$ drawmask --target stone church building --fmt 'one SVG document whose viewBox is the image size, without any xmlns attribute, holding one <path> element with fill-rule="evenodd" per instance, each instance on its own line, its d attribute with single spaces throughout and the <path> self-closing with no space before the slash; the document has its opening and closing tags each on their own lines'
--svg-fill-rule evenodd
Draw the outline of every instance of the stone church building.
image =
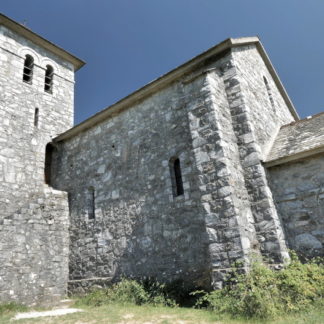
<svg viewBox="0 0 324 324">
<path fill-rule="evenodd" d="M 160 281 L 182 280 L 197 287 L 220 287 L 224 276 L 235 261 L 242 260 L 247 267 L 252 254 L 260 254 L 270 263 L 279 265 L 289 258 L 287 249 L 294 249 L 305 257 L 323 255 L 324 229 L 324 113 L 301 121 L 259 39 L 252 37 L 225 40 L 81 123 L 73 127 L 74 75 L 84 64 L 81 60 L 4 15 L 0 16 L 0 302 L 14 301 L 32 304 L 53 301 L 65 295 L 68 288 L 78 290 L 115 280 L 122 276 L 138 278 L 155 278 Z"/>
</svg>

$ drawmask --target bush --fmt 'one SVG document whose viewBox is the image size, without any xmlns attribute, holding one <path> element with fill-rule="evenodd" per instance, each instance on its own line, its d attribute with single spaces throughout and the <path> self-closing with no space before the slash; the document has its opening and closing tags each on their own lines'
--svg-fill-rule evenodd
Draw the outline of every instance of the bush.
<svg viewBox="0 0 324 324">
<path fill-rule="evenodd" d="M 324 295 L 324 266 L 322 262 L 324 260 L 316 259 L 304 264 L 300 262 L 295 254 L 292 256 L 292 260 L 291 264 L 281 271 L 277 273 L 277 278 L 278 282 L 277 284 L 281 294 L 281 300 L 284 305 L 286 312 L 304 310 L 315 303 L 321 302 Z"/>
<path fill-rule="evenodd" d="M 306 310 L 313 305 L 323 304 L 324 288 L 324 269 L 323 264 L 316 262 L 310 262 L 306 264 L 302 264 L 294 254 L 291 263 L 279 271 L 271 269 L 263 263 L 259 261 L 253 262 L 250 271 L 245 274 L 239 274 L 238 269 L 234 269 L 224 288 L 204 295 L 200 297 L 196 304 L 199 307 L 206 306 L 210 309 L 219 314 L 227 313 L 234 317 L 257 318 L 263 319 L 268 318 L 272 318 L 278 315 L 294 312 Z"/>
<path fill-rule="evenodd" d="M 149 283 L 143 284 L 142 282 L 138 282 L 134 280 L 122 279 L 121 281 L 115 284 L 108 288 L 103 289 L 94 291 L 79 300 L 78 304 L 93 306 L 100 306 L 106 304 L 116 303 L 140 305 L 147 304 L 155 305 L 176 306 L 175 301 L 167 296 L 164 291 L 165 286 L 156 282 Z"/>
<path fill-rule="evenodd" d="M 202 290 L 192 293 L 191 297 L 197 300 L 196 307 L 207 308 L 218 314 L 230 315 L 234 317 L 265 319 L 306 310 L 318 305 L 323 306 L 324 288 L 324 269 L 323 260 L 317 259 L 304 264 L 293 254 L 291 262 L 281 270 L 273 270 L 260 261 L 253 262 L 248 273 L 242 273 L 242 265 L 237 265 L 229 275 L 224 288 L 208 293 Z M 80 299 L 77 303 L 92 306 L 98 306 L 106 304 L 117 303 L 141 305 L 145 304 L 166 306 L 189 305 L 188 296 L 191 288 L 187 287 L 183 282 L 179 281 L 167 284 L 161 284 L 153 280 L 138 281 L 124 279 L 108 288 L 97 290 Z"/>
<path fill-rule="evenodd" d="M 156 293 L 174 301 L 178 305 L 185 307 L 190 307 L 194 306 L 197 299 L 196 296 L 193 296 L 192 292 L 200 288 L 195 286 L 191 283 L 186 282 L 180 279 L 177 279 L 167 283 L 163 284 L 158 283 L 153 279 L 148 279 L 143 281 L 144 289 L 148 291 L 151 296 L 155 296 Z"/>
</svg>

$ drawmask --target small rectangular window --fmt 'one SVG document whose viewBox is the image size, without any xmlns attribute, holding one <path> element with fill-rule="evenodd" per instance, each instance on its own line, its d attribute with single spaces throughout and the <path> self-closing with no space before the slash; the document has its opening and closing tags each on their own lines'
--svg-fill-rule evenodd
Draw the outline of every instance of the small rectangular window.
<svg viewBox="0 0 324 324">
<path fill-rule="evenodd" d="M 183 185 L 181 170 L 180 162 L 179 158 L 171 158 L 169 164 L 170 169 L 171 177 L 172 184 L 173 194 L 175 197 L 180 196 L 184 194 L 184 190 Z"/>
<path fill-rule="evenodd" d="M 53 145 L 50 143 L 49 142 L 46 146 L 45 151 L 45 169 L 44 167 L 45 175 L 45 182 L 47 185 L 51 185 L 51 179 L 52 167 L 52 163 L 53 153 L 55 149 Z"/>
<path fill-rule="evenodd" d="M 87 206 L 88 218 L 89 220 L 94 219 L 95 219 L 95 189 L 93 187 L 89 187 L 87 195 L 88 195 L 87 200 Z"/>
<path fill-rule="evenodd" d="M 34 125 L 37 129 L 38 126 L 39 118 L 39 108 L 35 108 L 34 119 Z"/>
</svg>

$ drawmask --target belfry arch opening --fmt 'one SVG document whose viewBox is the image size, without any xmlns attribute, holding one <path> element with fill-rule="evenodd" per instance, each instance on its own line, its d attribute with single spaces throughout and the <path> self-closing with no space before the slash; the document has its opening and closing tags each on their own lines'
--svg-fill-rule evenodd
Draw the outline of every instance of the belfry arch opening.
<svg viewBox="0 0 324 324">
<path fill-rule="evenodd" d="M 32 56 L 28 54 L 25 57 L 23 73 L 23 81 L 27 83 L 31 83 L 32 81 L 34 65 L 34 60 Z"/>
<path fill-rule="evenodd" d="M 47 64 L 45 74 L 44 91 L 49 92 L 47 93 L 52 93 L 53 86 L 53 82 L 54 70 L 52 66 L 48 65 Z"/>
<path fill-rule="evenodd" d="M 45 159 L 44 174 L 45 184 L 52 186 L 51 180 L 52 172 L 52 167 L 53 153 L 56 149 L 54 145 L 52 143 L 48 143 L 46 146 L 45 153 Z"/>
</svg>

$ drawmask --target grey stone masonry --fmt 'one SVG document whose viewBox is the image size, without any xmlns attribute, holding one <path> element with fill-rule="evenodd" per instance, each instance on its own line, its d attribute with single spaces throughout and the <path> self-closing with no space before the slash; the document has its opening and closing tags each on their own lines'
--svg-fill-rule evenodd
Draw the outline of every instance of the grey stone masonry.
<svg viewBox="0 0 324 324">
<path fill-rule="evenodd" d="M 232 119 L 240 154 L 240 160 L 243 170 L 243 175 L 250 200 L 254 226 L 257 234 L 257 240 L 256 244 L 260 245 L 261 252 L 270 262 L 281 263 L 289 258 L 282 228 L 272 197 L 266 176 L 266 172 L 261 162 L 265 149 L 271 138 L 281 124 L 294 120 L 275 84 L 264 62 L 260 56 L 255 45 L 251 45 L 233 49 L 233 63 L 226 68 L 225 82 Z M 269 97 L 269 84 L 270 82 L 271 101 Z"/>
<path fill-rule="evenodd" d="M 192 288 L 221 288 L 225 278 L 235 262 L 241 262 L 243 271 L 248 270 L 253 255 L 257 254 L 272 264 L 281 264 L 289 258 L 287 248 L 293 248 L 306 257 L 323 254 L 324 235 L 323 218 L 324 185 L 323 170 L 324 132 L 322 115 L 303 121 L 298 121 L 298 116 L 265 51 L 257 37 L 226 40 L 161 77 L 78 125 L 72 128 L 74 72 L 85 63 L 5 16 L 0 16 L 0 303 L 12 301 L 29 305 L 52 303 L 69 292 L 83 292 L 93 287 L 103 287 L 123 277 L 142 279 L 149 278 L 164 282 L 179 280 Z"/>
<path fill-rule="evenodd" d="M 209 286 L 209 266 L 205 221 L 195 160 L 205 161 L 209 159 L 206 152 L 195 152 L 192 142 L 192 136 L 188 123 L 187 103 L 193 98 L 201 96 L 200 90 L 204 82 L 203 78 L 197 78 L 193 84 L 184 85 L 176 83 L 117 115 L 113 118 L 104 120 L 99 124 L 63 142 L 57 142 L 57 151 L 54 157 L 53 184 L 55 188 L 70 192 L 71 232 L 70 279 L 75 280 L 108 277 L 115 279 L 124 276 L 141 278 L 146 277 L 153 277 L 161 281 L 168 281 L 174 279 L 183 279 L 198 286 Z M 172 167 L 171 161 L 179 157 L 182 174 L 184 194 L 175 196 L 171 178 Z"/>
<path fill-rule="evenodd" d="M 301 160 L 274 166 L 268 169 L 271 184 L 271 188 L 278 208 L 278 211 L 283 221 L 289 248 L 294 250 L 304 257 L 324 256 L 324 157 L 322 153 Z"/>
<path fill-rule="evenodd" d="M 38 192 L 33 191 L 29 196 L 26 205 L 19 208 L 9 215 L 0 220 L 0 292 L 1 302 L 7 302 L 12 301 L 29 305 L 41 304 L 45 305 L 56 302 L 66 294 L 68 275 L 69 239 L 68 226 L 69 228 L 67 194 L 47 187 L 44 191 Z"/>
<path fill-rule="evenodd" d="M 140 90 L 135 94 L 139 99 L 115 113 L 113 107 L 108 109 L 55 139 L 56 150 L 53 162 L 52 181 L 55 188 L 69 192 L 71 217 L 71 248 L 70 271 L 71 287 L 87 287 L 86 280 L 96 282 L 109 278 L 115 280 L 122 276 L 142 278 L 151 277 L 161 281 L 170 281 L 180 279 L 197 286 L 221 287 L 224 277 L 236 260 L 248 265 L 252 253 L 262 254 L 270 263 L 283 263 L 288 255 L 282 228 L 267 181 L 266 172 L 260 160 L 282 124 L 291 122 L 294 118 L 268 68 L 255 45 L 248 45 L 226 50 L 196 66 L 176 80 L 146 96 L 141 97 Z M 180 160 L 184 193 L 176 197 L 171 165 L 175 158 Z"/>
<path fill-rule="evenodd" d="M 206 228 L 208 236 L 212 284 L 214 288 L 221 287 L 224 277 L 235 261 L 247 261 L 252 250 L 255 239 L 255 232 L 249 220 L 252 216 L 246 190 L 241 176 L 242 172 L 235 136 L 231 122 L 229 109 L 224 86 L 222 68 L 230 63 L 231 55 L 227 55 L 216 64 L 217 68 L 207 72 L 201 92 L 205 96 L 197 101 L 192 99 L 189 107 L 190 124 L 193 141 L 193 146 L 197 157 L 196 162 L 201 193 L 201 199 L 204 210 Z M 199 156 L 205 155 L 204 160 Z"/>
<path fill-rule="evenodd" d="M 305 258 L 324 255 L 324 211 L 324 162 L 323 158 L 324 146 L 324 114 L 323 113 L 282 126 L 269 153 L 265 159 L 265 165 L 267 166 L 272 190 L 278 210 L 283 222 L 289 247 L 297 252 Z"/>
<path fill-rule="evenodd" d="M 22 28 L 27 33 L 32 33 L 1 15 L 0 20 L 0 162 L 0 302 L 13 301 L 28 304 L 37 304 L 52 301 L 65 295 L 67 286 L 69 240 L 68 227 L 69 223 L 67 194 L 53 190 L 44 183 L 45 152 L 46 144 L 59 134 L 71 127 L 73 122 L 74 66 L 15 31 Z M 45 91 L 45 71 L 49 65 L 54 69 L 52 92 Z M 34 59 L 30 80 L 23 80 L 23 75 L 27 71 L 24 65 L 27 54 Z M 40 38 L 32 34 L 34 39 Z M 10 29 L 7 25 L 14 25 Z"/>
</svg>

